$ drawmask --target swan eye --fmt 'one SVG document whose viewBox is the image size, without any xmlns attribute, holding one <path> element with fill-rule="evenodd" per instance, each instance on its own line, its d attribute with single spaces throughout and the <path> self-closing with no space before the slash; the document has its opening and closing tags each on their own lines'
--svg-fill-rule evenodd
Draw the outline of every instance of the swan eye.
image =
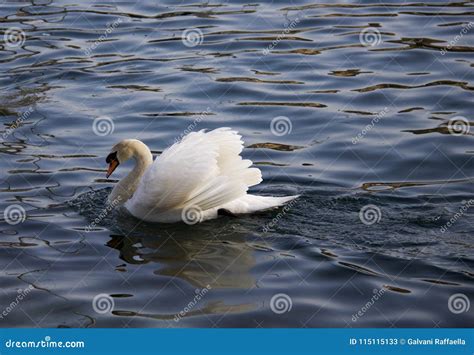
<svg viewBox="0 0 474 355">
<path fill-rule="evenodd" d="M 109 154 L 106 159 L 106 163 L 110 164 L 112 161 L 117 160 L 118 162 L 117 156 L 117 152 L 113 152 Z"/>
</svg>

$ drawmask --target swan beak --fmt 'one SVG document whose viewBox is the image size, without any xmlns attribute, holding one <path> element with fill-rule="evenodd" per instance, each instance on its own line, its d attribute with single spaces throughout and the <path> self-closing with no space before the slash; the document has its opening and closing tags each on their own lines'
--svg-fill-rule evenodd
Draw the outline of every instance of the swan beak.
<svg viewBox="0 0 474 355">
<path fill-rule="evenodd" d="M 119 164 L 118 160 L 112 160 L 109 165 L 107 173 L 106 178 L 110 178 L 109 177 L 118 166 Z"/>
<path fill-rule="evenodd" d="M 109 177 L 118 166 L 119 164 L 119 162 L 117 158 L 117 154 L 118 153 L 114 152 L 108 155 L 106 159 L 106 163 L 110 164 L 109 165 L 107 173 L 106 178 L 110 178 Z"/>
</svg>

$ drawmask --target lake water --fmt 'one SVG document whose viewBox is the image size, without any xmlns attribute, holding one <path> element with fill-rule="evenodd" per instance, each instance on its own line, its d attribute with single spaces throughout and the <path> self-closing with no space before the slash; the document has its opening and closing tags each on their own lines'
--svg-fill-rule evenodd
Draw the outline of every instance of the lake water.
<svg viewBox="0 0 474 355">
<path fill-rule="evenodd" d="M 4 1 L 0 7 L 1 114 L 0 257 L 0 327 L 464 327 L 473 325 L 474 280 L 473 235 L 474 199 L 473 100 L 474 2 L 339 1 L 326 3 L 297 1 L 264 3 L 171 1 L 71 2 L 68 1 Z M 105 179 L 105 158 L 113 144 L 124 138 L 141 138 L 157 155 L 187 131 L 226 126 L 239 130 L 246 143 L 243 155 L 261 168 L 265 181 L 251 192 L 272 195 L 302 194 L 298 200 L 287 208 L 239 218 L 224 217 L 197 225 L 165 225 L 142 223 L 120 211 L 104 214 L 105 200 L 116 180 Z M 122 178 L 133 165 L 124 164 L 112 178 Z"/>
</svg>

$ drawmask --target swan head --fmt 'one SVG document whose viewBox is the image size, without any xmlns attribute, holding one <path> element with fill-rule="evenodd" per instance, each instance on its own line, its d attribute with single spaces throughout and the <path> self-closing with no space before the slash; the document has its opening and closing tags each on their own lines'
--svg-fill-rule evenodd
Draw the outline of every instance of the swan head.
<svg viewBox="0 0 474 355">
<path fill-rule="evenodd" d="M 125 162 L 133 157 L 138 158 L 142 157 L 147 155 L 147 152 L 151 157 L 151 154 L 147 146 L 142 142 L 138 140 L 134 139 L 125 139 L 114 145 L 106 159 L 106 163 L 109 164 L 106 177 L 108 178 L 115 170 L 120 164 Z"/>
</svg>

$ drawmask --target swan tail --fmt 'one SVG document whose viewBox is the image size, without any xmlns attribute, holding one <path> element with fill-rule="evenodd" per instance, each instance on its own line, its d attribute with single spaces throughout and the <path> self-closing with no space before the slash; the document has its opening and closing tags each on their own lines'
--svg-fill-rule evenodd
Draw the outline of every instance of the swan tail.
<svg viewBox="0 0 474 355">
<path fill-rule="evenodd" d="M 227 210 L 234 214 L 242 214 L 253 213 L 258 211 L 262 211 L 276 208 L 287 204 L 290 205 L 292 201 L 294 201 L 301 195 L 287 196 L 282 197 L 268 196 L 261 196 L 248 194 L 244 196 L 221 207 L 222 208 Z"/>
</svg>

